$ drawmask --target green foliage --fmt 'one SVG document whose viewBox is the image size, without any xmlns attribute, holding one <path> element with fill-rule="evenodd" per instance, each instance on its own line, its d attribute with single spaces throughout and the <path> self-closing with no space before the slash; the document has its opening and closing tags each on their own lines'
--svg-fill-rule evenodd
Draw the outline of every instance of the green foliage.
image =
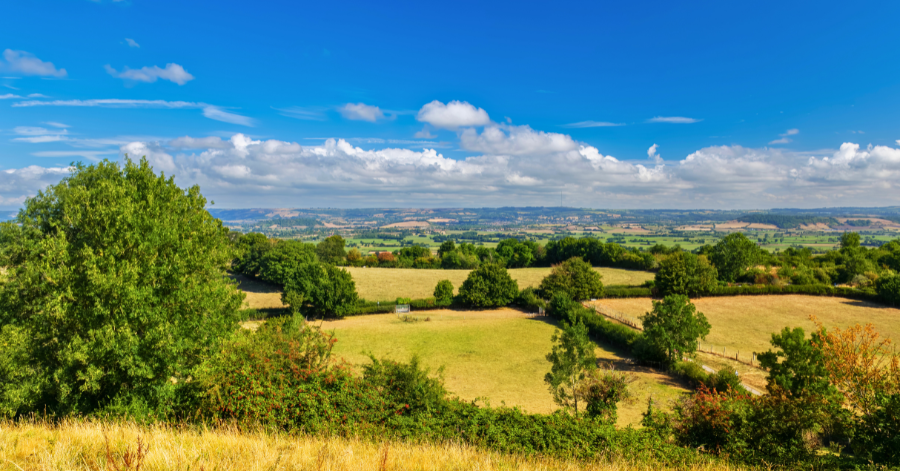
<svg viewBox="0 0 900 471">
<path fill-rule="evenodd" d="M 232 269 L 237 272 L 252 276 L 258 275 L 260 271 L 262 258 L 265 253 L 272 248 L 273 244 L 264 234 L 256 233 L 249 233 L 239 236 L 236 242 L 236 256 L 232 263 Z"/>
<path fill-rule="evenodd" d="M 864 417 L 861 425 L 857 430 L 852 444 L 853 452 L 858 455 L 861 459 L 891 466 L 900 466 L 900 394 L 895 394 L 889 395 L 883 395 L 878 398 L 878 408 L 871 414 Z"/>
<path fill-rule="evenodd" d="M 760 257 L 760 251 L 756 243 L 747 238 L 744 234 L 736 232 L 726 236 L 715 245 L 709 257 L 711 262 L 715 265 L 720 279 L 729 282 L 733 282 L 746 270 L 757 263 Z"/>
<path fill-rule="evenodd" d="M 710 333 L 710 326 L 706 318 L 702 313 L 696 311 L 695 307 L 685 295 L 671 295 L 665 297 L 662 302 L 653 301 L 653 310 L 642 317 L 645 338 L 649 344 L 665 352 L 670 365 L 680 360 L 679 355 L 693 354 L 698 346 L 698 339 L 703 338 Z"/>
<path fill-rule="evenodd" d="M 440 280 L 437 284 L 434 290 L 433 294 L 436 300 L 445 301 L 453 299 L 454 294 L 454 288 L 450 280 Z"/>
<path fill-rule="evenodd" d="M 296 277 L 298 272 L 304 265 L 317 263 L 316 249 L 315 245 L 294 240 L 279 240 L 273 247 L 261 256 L 259 278 L 267 282 L 283 286 L 287 284 L 289 280 Z"/>
<path fill-rule="evenodd" d="M 738 375 L 732 368 L 724 367 L 717 372 L 709 375 L 706 382 L 708 388 L 724 393 L 730 392 L 732 391 L 742 393 L 747 393 Z"/>
<path fill-rule="evenodd" d="M 510 268 L 519 268 L 531 266 L 536 257 L 535 252 L 538 246 L 535 242 L 529 241 L 522 242 L 517 239 L 511 238 L 500 241 L 496 249 L 497 254 L 505 261 L 505 265 Z"/>
<path fill-rule="evenodd" d="M 358 297 L 353 279 L 350 273 L 343 269 L 332 265 L 317 263 L 307 263 L 299 267 L 295 272 L 293 277 L 287 280 L 282 295 L 282 301 L 289 304 L 291 300 L 298 299 L 304 304 L 299 310 L 309 315 L 317 317 L 341 317 L 352 314 L 356 311 Z M 297 310 L 297 306 L 291 305 L 292 309 Z M 302 295 L 297 299 L 296 295 Z"/>
<path fill-rule="evenodd" d="M 428 369 L 421 366 L 420 360 L 415 354 L 407 364 L 397 362 L 389 360 L 379 360 L 370 355 L 371 364 L 363 366 L 363 379 L 369 385 L 375 388 L 382 395 L 388 397 L 393 404 L 401 405 L 410 413 L 436 411 L 440 409 L 447 393 L 441 380 L 442 369 L 438 371 L 438 378 L 431 377 Z"/>
<path fill-rule="evenodd" d="M 573 323 L 561 322 L 561 331 L 554 332 L 552 339 L 554 343 L 552 350 L 546 357 L 551 364 L 551 371 L 545 375 L 545 380 L 556 403 L 563 408 L 572 409 L 577 417 L 579 410 L 579 391 L 589 372 L 596 368 L 596 358 L 594 354 L 595 344 L 588 338 L 588 330 L 579 319 Z M 582 399 L 582 408 L 584 403 Z"/>
<path fill-rule="evenodd" d="M 842 250 L 851 249 L 855 249 L 860 247 L 860 237 L 858 233 L 854 232 L 846 232 L 841 235 L 840 241 L 840 245 Z"/>
<path fill-rule="evenodd" d="M 655 285 L 661 295 L 675 294 L 692 296 L 705 294 L 713 290 L 717 285 L 717 272 L 715 267 L 711 266 L 704 256 L 699 256 L 685 252 L 679 252 L 669 256 L 661 262 L 659 270 L 654 277 Z"/>
<path fill-rule="evenodd" d="M 529 312 L 538 312 L 539 308 L 545 308 L 547 303 L 539 297 L 535 289 L 530 286 L 522 290 L 521 290 L 515 302 L 519 306 L 525 309 Z"/>
<path fill-rule="evenodd" d="M 456 251 L 456 243 L 452 240 L 448 240 L 443 242 L 440 246 L 438 250 L 438 257 L 443 258 L 445 254 Z"/>
<path fill-rule="evenodd" d="M 563 292 L 569 295 L 573 300 L 584 300 L 602 297 L 603 293 L 603 286 L 600 273 L 595 270 L 580 257 L 573 257 L 559 265 L 554 266 L 550 274 L 542 281 L 539 289 L 546 297 L 558 292 Z"/>
<path fill-rule="evenodd" d="M 779 334 L 772 334 L 771 344 L 780 350 L 774 351 L 770 350 L 757 356 L 760 365 L 769 371 L 767 388 L 774 394 L 780 391 L 784 391 L 791 396 L 824 395 L 830 395 L 836 391 L 830 384 L 822 353 L 812 340 L 805 337 L 804 329 L 797 327 L 792 330 L 786 327 Z"/>
<path fill-rule="evenodd" d="M 900 275 L 889 275 L 885 276 L 879 277 L 875 284 L 875 288 L 878 295 L 883 302 L 892 306 L 896 306 L 900 305 Z"/>
<path fill-rule="evenodd" d="M 333 235 L 321 241 L 316 247 L 316 254 L 319 260 L 326 263 L 338 263 L 342 261 L 346 258 L 347 254 L 345 250 L 345 240 L 339 235 Z"/>
<path fill-rule="evenodd" d="M 617 417 L 617 407 L 620 402 L 631 403 L 634 398 L 633 394 L 628 385 L 635 381 L 635 377 L 630 373 L 616 371 L 611 368 L 596 368 L 587 372 L 584 379 L 579 383 L 576 393 L 583 401 L 587 417 L 597 420 L 601 423 L 615 425 Z"/>
<path fill-rule="evenodd" d="M 145 159 L 138 163 L 126 159 L 123 166 L 105 161 L 91 166 L 76 165 L 68 177 L 27 200 L 15 223 L 1 226 L 2 263 L 7 269 L 7 279 L 0 289 L 0 328 L 5 341 L 0 346 L 0 367 L 15 374 L 0 376 L 0 408 L 9 414 L 42 411 L 61 413 L 87 413 L 109 406 L 121 411 L 137 410 L 167 414 L 179 399 L 179 390 L 203 357 L 216 350 L 222 338 L 234 331 L 243 297 L 223 275 L 234 255 L 225 228 L 205 210 L 206 202 L 196 186 L 184 191 L 170 179 L 155 174 Z"/>
<path fill-rule="evenodd" d="M 485 264 L 469 273 L 459 290 L 459 297 L 462 302 L 470 306 L 483 308 L 505 306 L 511 303 L 518 295 L 518 284 L 508 273 L 506 269 L 496 264 Z"/>
<path fill-rule="evenodd" d="M 819 223 L 832 224 L 837 224 L 837 220 L 829 217 L 807 216 L 772 214 L 753 213 L 737 218 L 738 221 L 750 223 L 766 224 L 770 224 L 783 229 L 792 229 L 804 224 L 815 224 Z"/>
</svg>

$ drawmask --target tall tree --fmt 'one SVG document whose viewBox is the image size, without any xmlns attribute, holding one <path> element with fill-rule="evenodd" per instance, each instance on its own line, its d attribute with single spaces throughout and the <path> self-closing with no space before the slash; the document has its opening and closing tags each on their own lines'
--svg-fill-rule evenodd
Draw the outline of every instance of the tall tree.
<svg viewBox="0 0 900 471">
<path fill-rule="evenodd" d="M 592 268 L 592 266 L 580 257 L 573 257 L 563 263 L 553 267 L 550 274 L 541 281 L 540 288 L 545 297 L 552 297 L 553 293 L 562 292 L 567 294 L 573 299 L 579 301 L 601 297 L 603 293 L 603 287 L 601 274 Z"/>
<path fill-rule="evenodd" d="M 589 339 L 587 328 L 579 318 L 574 324 L 570 324 L 565 321 L 561 322 L 561 330 L 554 333 L 551 339 L 554 343 L 552 350 L 546 357 L 551 364 L 551 371 L 545 375 L 545 380 L 555 401 L 559 406 L 569 409 L 573 409 L 577 417 L 579 410 L 579 401 L 584 408 L 584 402 L 579 400 L 582 396 L 578 392 L 588 373 L 596 368 L 595 344 Z"/>
<path fill-rule="evenodd" d="M 517 282 L 509 275 L 506 269 L 499 265 L 489 263 L 481 266 L 470 273 L 459 289 L 459 297 L 466 304 L 477 307 L 493 307 L 506 306 L 516 299 L 518 292 Z"/>
<path fill-rule="evenodd" d="M 709 293 L 717 284 L 717 272 L 715 267 L 711 266 L 705 257 L 686 252 L 676 252 L 660 262 L 660 267 L 655 277 L 655 285 L 662 295 L 677 294 L 688 296 Z"/>
<path fill-rule="evenodd" d="M 673 364 L 680 359 L 679 354 L 690 354 L 697 350 L 699 340 L 709 334 L 711 326 L 704 315 L 697 311 L 695 307 L 685 295 L 671 295 L 665 297 L 662 302 L 653 301 L 653 310 L 642 317 L 644 332 L 644 337 L 649 343 L 666 352 L 669 363 Z"/>
<path fill-rule="evenodd" d="M 316 253 L 320 261 L 328 263 L 337 263 L 342 261 L 347 255 L 345 249 L 345 240 L 339 235 L 333 235 L 320 242 L 316 247 Z"/>
<path fill-rule="evenodd" d="M 742 233 L 736 232 L 726 236 L 714 246 L 710 254 L 710 260 L 716 268 L 720 279 L 729 282 L 733 282 L 746 270 L 757 263 L 761 254 L 757 244 L 749 239 Z"/>
<path fill-rule="evenodd" d="M 226 228 L 205 210 L 206 200 L 196 186 L 186 190 L 179 188 L 171 177 L 157 176 L 144 158 L 138 164 L 126 158 L 124 165 L 105 161 L 92 166 L 76 165 L 69 176 L 26 201 L 13 224 L 1 225 L 2 265 L 7 268 L 7 280 L 0 288 L 0 328 L 16 342 L 0 341 L 0 356 L 6 356 L 5 348 L 15 346 L 14 357 L 22 361 L 15 369 L 30 372 L 25 381 L 12 382 L 0 376 L 0 393 L 6 411 L 90 412 L 101 407 L 148 408 L 164 412 L 201 359 L 215 350 L 222 338 L 234 332 L 243 296 L 223 274 L 233 255 Z"/>
</svg>

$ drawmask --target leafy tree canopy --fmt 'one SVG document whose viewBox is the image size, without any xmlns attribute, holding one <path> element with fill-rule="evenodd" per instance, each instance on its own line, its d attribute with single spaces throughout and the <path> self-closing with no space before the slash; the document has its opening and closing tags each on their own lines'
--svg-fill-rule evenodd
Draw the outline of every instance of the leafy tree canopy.
<svg viewBox="0 0 900 471">
<path fill-rule="evenodd" d="M 274 284 L 285 285 L 289 279 L 293 278 L 298 270 L 305 265 L 317 262 L 316 248 L 314 244 L 293 240 L 279 240 L 272 248 L 264 253 L 261 259 L 259 277 L 263 280 Z"/>
<path fill-rule="evenodd" d="M 561 322 L 561 331 L 554 332 L 551 340 L 555 343 L 546 358 L 551 364 L 551 371 L 545 375 L 545 383 L 547 383 L 556 403 L 562 407 L 573 409 L 576 416 L 578 415 L 580 394 L 578 394 L 579 387 L 584 381 L 588 372 L 596 368 L 596 357 L 594 353 L 595 345 L 588 336 L 588 329 L 580 319 L 572 325 L 565 321 Z M 581 401 L 583 408 L 585 402 Z"/>
<path fill-rule="evenodd" d="M 761 253 L 757 244 L 749 239 L 742 233 L 736 232 L 726 236 L 714 246 L 709 258 L 716 268 L 720 279 L 729 282 L 733 282 L 750 267 L 758 263 Z"/>
<path fill-rule="evenodd" d="M 234 332 L 243 296 L 223 274 L 233 255 L 225 227 L 205 210 L 206 200 L 196 186 L 184 191 L 170 178 L 157 176 L 144 158 L 138 164 L 127 158 L 123 165 L 106 161 L 90 166 L 76 165 L 69 176 L 26 201 L 14 224 L 1 225 L 2 265 L 7 267 L 7 280 L 0 288 L 0 356 L 15 359 L 20 378 L 0 377 L 0 400 L 5 413 L 45 410 L 60 413 L 92 411 L 102 407 L 164 412 L 176 401 L 178 389 L 204 356 L 215 350 L 222 338 Z"/>
<path fill-rule="evenodd" d="M 686 252 L 679 252 L 669 256 L 661 262 L 659 270 L 655 276 L 655 285 L 663 295 L 675 294 L 688 295 L 688 296 L 707 293 L 717 285 L 717 271 L 715 267 L 711 266 L 705 257 Z"/>
<path fill-rule="evenodd" d="M 347 255 L 345 249 L 345 240 L 339 235 L 333 235 L 320 242 L 316 247 L 316 253 L 320 261 L 328 263 L 337 263 L 343 260 Z"/>
<path fill-rule="evenodd" d="M 780 350 L 774 351 L 770 350 L 758 355 L 760 365 L 769 370 L 769 377 L 768 389 L 773 392 L 777 389 L 783 390 L 793 396 L 802 396 L 812 394 L 824 394 L 834 389 L 830 384 L 822 352 L 810 339 L 806 338 L 804 330 L 798 327 L 792 330 L 786 327 L 779 333 L 772 334 L 771 344 Z"/>
<path fill-rule="evenodd" d="M 282 299 L 294 309 L 316 317 L 342 317 L 353 312 L 358 300 L 355 284 L 350 273 L 344 269 L 327 264 L 313 262 L 301 265 L 285 283 Z M 297 302 L 302 303 L 302 307 L 297 309 Z"/>
<path fill-rule="evenodd" d="M 679 354 L 690 354 L 696 351 L 698 346 L 698 340 L 709 334 L 711 326 L 704 315 L 697 311 L 695 307 L 685 295 L 669 295 L 664 298 L 662 302 L 653 301 L 653 310 L 642 317 L 645 338 L 647 342 L 665 352 L 669 362 L 673 364 L 680 359 Z"/>
<path fill-rule="evenodd" d="M 466 304 L 477 307 L 491 307 L 506 306 L 516 299 L 518 292 L 517 282 L 509 275 L 506 269 L 497 264 L 488 263 L 470 272 L 468 276 L 459 289 L 459 297 Z"/>
<path fill-rule="evenodd" d="M 546 297 L 551 297 L 553 293 L 562 292 L 566 293 L 574 300 L 584 300 L 601 297 L 603 293 L 603 285 L 600 273 L 593 269 L 591 265 L 579 257 L 573 257 L 561 264 L 554 267 L 549 275 L 541 282 L 540 289 Z"/>
<path fill-rule="evenodd" d="M 437 283 L 433 295 L 438 301 L 445 301 L 450 300 L 453 296 L 454 288 L 450 280 L 442 280 Z"/>
</svg>

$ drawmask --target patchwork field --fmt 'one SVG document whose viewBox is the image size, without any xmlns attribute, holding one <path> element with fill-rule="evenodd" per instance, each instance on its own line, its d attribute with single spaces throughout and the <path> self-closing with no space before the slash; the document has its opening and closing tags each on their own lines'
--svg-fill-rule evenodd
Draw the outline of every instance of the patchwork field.
<svg viewBox="0 0 900 471">
<path fill-rule="evenodd" d="M 449 279 L 457 290 L 468 275 L 469 270 L 436 270 L 346 267 L 353 277 L 360 297 L 369 300 L 393 300 L 399 297 L 424 298 L 431 297 L 438 280 Z M 654 274 L 649 272 L 602 267 L 604 268 L 595 268 L 603 277 L 603 285 L 638 285 L 653 278 Z M 518 282 L 520 289 L 530 286 L 537 287 L 550 272 L 550 267 L 510 269 L 509 273 Z"/>
<path fill-rule="evenodd" d="M 436 310 L 413 314 L 420 319 L 428 317 L 431 321 L 403 322 L 393 314 L 355 317 L 322 323 L 323 329 L 335 332 L 337 341 L 334 353 L 356 366 L 370 362 L 367 353 L 405 362 L 415 353 L 434 371 L 444 365 L 445 386 L 454 395 L 467 400 L 486 398 L 494 407 L 499 405 L 518 406 L 527 412 L 548 413 L 556 408 L 543 380 L 550 367 L 544 356 L 551 350 L 551 337 L 556 327 L 547 317 L 528 317 L 520 311 L 507 308 L 487 311 Z M 638 424 L 650 394 L 657 401 L 666 405 L 686 391 L 684 384 L 653 370 L 632 366 L 612 349 L 599 346 L 596 351 L 598 358 L 616 368 L 633 371 L 638 379 L 632 386 L 637 396 L 636 403 L 620 407 L 619 425 Z"/>
<path fill-rule="evenodd" d="M 798 295 L 775 295 L 771 296 L 744 296 L 699 298 L 692 300 L 700 312 L 704 313 L 713 327 L 706 341 L 720 348 L 725 346 L 729 351 L 762 352 L 771 348 L 770 341 L 772 333 L 778 332 L 784 327 L 801 327 L 809 333 L 815 326 L 808 318 L 814 314 L 827 328 L 832 326 L 844 328 L 853 325 L 871 323 L 882 335 L 890 337 L 896 341 L 900 341 L 900 310 L 876 304 L 836 297 L 822 297 Z M 631 298 L 627 299 L 604 299 L 598 303 L 635 317 L 642 315 L 652 309 L 651 298 Z"/>
</svg>

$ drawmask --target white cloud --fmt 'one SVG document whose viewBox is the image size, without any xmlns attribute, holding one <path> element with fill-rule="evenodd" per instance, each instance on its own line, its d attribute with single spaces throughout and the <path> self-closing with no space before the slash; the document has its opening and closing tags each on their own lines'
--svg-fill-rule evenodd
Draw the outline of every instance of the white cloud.
<svg viewBox="0 0 900 471">
<path fill-rule="evenodd" d="M 367 105 L 363 103 L 348 103 L 339 108 L 339 112 L 347 119 L 374 122 L 385 117 L 383 112 L 379 107 L 375 106 Z"/>
<path fill-rule="evenodd" d="M 62 123 L 49 121 L 42 123 L 53 127 L 62 128 L 67 128 L 72 127 Z"/>
<path fill-rule="evenodd" d="M 64 107 L 91 107 L 114 108 L 152 108 L 175 109 L 201 109 L 205 117 L 219 121 L 251 127 L 255 124 L 253 119 L 245 116 L 229 112 L 217 106 L 199 102 L 170 101 L 160 100 L 120 99 L 91 99 L 89 100 L 32 100 L 13 103 L 13 107 L 57 106 Z"/>
<path fill-rule="evenodd" d="M 531 155 L 558 152 L 565 152 L 578 149 L 579 145 L 569 136 L 564 134 L 536 131 L 525 125 L 520 126 L 504 124 L 497 124 L 486 126 L 480 134 L 476 130 L 471 128 L 464 130 L 460 136 L 460 143 L 462 148 L 471 151 L 497 155 Z"/>
<path fill-rule="evenodd" d="M 33 196 L 48 185 L 57 183 L 60 179 L 68 175 L 69 167 L 44 167 L 32 165 L 23 168 L 15 169 L 0 170 L 0 206 L 13 207 L 21 205 L 27 197 Z"/>
<path fill-rule="evenodd" d="M 583 121 L 579 122 L 563 125 L 563 127 L 570 128 L 581 128 L 604 127 L 611 127 L 624 126 L 624 123 L 603 122 L 593 121 Z"/>
<path fill-rule="evenodd" d="M 126 43 L 131 47 L 138 48 L 140 48 L 140 45 L 134 40 L 130 38 L 125 38 Z"/>
<path fill-rule="evenodd" d="M 18 126 L 13 129 L 13 132 L 21 137 L 14 138 L 12 141 L 34 143 L 44 143 L 68 140 L 66 129 L 52 131 L 42 127 Z"/>
<path fill-rule="evenodd" d="M 131 81 L 151 83 L 155 82 L 159 79 L 167 80 L 179 85 L 183 85 L 194 79 L 194 76 L 187 72 L 181 65 L 173 63 L 168 63 L 164 69 L 157 66 L 148 67 L 144 67 L 140 69 L 131 69 L 126 67 L 120 72 L 108 65 L 103 66 L 111 76 Z"/>
<path fill-rule="evenodd" d="M 221 138 L 213 136 L 201 138 L 195 138 L 188 136 L 184 136 L 169 141 L 167 145 L 172 148 L 179 149 L 222 149 L 230 147 L 229 141 L 223 141 Z"/>
<path fill-rule="evenodd" d="M 421 107 L 416 117 L 417 121 L 428 123 L 435 127 L 454 130 L 461 127 L 483 126 L 490 123 L 490 119 L 485 109 L 477 108 L 467 102 L 453 101 L 445 105 L 439 101 L 435 100 Z"/>
<path fill-rule="evenodd" d="M 794 128 L 787 130 L 784 134 L 779 134 L 780 138 L 769 142 L 770 145 L 775 144 L 787 144 L 793 141 L 788 137 L 799 134 L 799 129 Z"/>
<path fill-rule="evenodd" d="M 295 107 L 282 108 L 284 109 L 274 108 L 283 116 L 304 120 L 315 121 L 326 121 L 325 108 L 317 107 L 301 107 L 293 106 Z"/>
<path fill-rule="evenodd" d="M 2 94 L 4 95 L 0 95 L 0 100 L 9 99 L 21 99 L 24 97 L 18 96 L 20 95 L 8 94 Z"/>
<path fill-rule="evenodd" d="M 46 151 L 34 152 L 30 155 L 37 157 L 48 158 L 79 157 L 83 157 L 92 161 L 97 161 L 101 160 L 107 156 L 110 156 L 118 154 L 118 150 L 106 151 L 95 151 L 75 150 L 73 151 Z"/>
<path fill-rule="evenodd" d="M 24 75 L 52 77 L 62 78 L 67 76 L 66 69 L 56 69 L 53 63 L 42 61 L 30 53 L 23 51 L 18 51 L 7 49 L 3 53 L 3 61 L 0 61 L 0 70 L 15 73 L 20 73 Z"/>
<path fill-rule="evenodd" d="M 702 121 L 701 119 L 697 119 L 685 117 L 666 117 L 658 116 L 648 120 L 647 122 L 652 123 L 664 123 L 683 124 L 687 124 L 696 123 Z"/>
<path fill-rule="evenodd" d="M 659 165 L 663 163 L 663 159 L 658 153 L 658 145 L 654 143 L 647 151 L 648 159 L 655 164 Z"/>
<path fill-rule="evenodd" d="M 208 118 L 219 121 L 234 124 L 251 127 L 254 125 L 254 119 L 241 115 L 225 111 L 219 107 L 211 106 L 207 106 L 203 108 L 203 115 Z"/>
<path fill-rule="evenodd" d="M 426 125 L 423 129 L 419 131 L 414 134 L 414 138 L 421 139 L 433 139 L 437 137 L 436 135 L 431 134 L 430 130 L 428 129 Z"/>
</svg>

